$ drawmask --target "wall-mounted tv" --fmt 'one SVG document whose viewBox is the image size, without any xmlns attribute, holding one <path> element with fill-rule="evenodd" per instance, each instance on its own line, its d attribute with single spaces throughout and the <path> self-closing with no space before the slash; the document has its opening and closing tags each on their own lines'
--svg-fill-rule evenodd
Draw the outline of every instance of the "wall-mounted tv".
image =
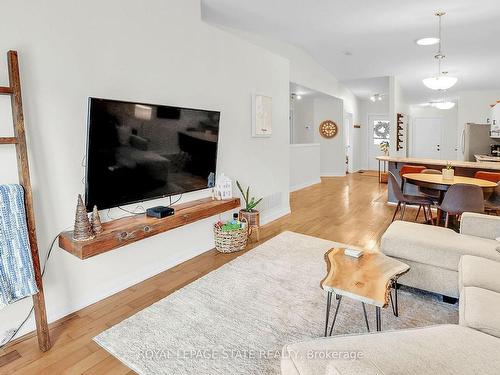
<svg viewBox="0 0 500 375">
<path fill-rule="evenodd" d="M 216 172 L 217 153 L 220 112 L 95 98 L 89 98 L 86 182 L 86 207 L 89 212 L 95 204 L 99 210 L 157 198 L 208 188 L 208 175 Z"/>
</svg>

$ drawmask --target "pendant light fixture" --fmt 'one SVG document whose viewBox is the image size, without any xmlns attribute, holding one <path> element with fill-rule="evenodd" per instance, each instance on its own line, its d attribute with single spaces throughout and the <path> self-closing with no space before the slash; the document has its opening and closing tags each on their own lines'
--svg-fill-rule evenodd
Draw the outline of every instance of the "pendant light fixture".
<svg viewBox="0 0 500 375">
<path fill-rule="evenodd" d="M 441 71 L 441 61 L 446 57 L 442 51 L 442 33 L 441 18 L 447 13 L 443 12 L 436 12 L 435 14 L 439 19 L 439 38 L 438 49 L 437 53 L 434 57 L 438 60 L 438 74 L 435 76 L 423 79 L 424 85 L 431 89 L 436 90 L 445 90 L 450 88 L 455 85 L 458 80 L 456 77 L 448 76 L 446 72 Z"/>
<path fill-rule="evenodd" d="M 439 102 L 433 103 L 433 106 L 439 109 L 445 110 L 453 108 L 455 105 L 455 103 L 454 102 L 446 101 L 442 101 L 444 102 Z"/>
<path fill-rule="evenodd" d="M 443 98 L 442 100 L 437 102 L 432 102 L 428 104 L 431 105 L 431 106 L 442 110 L 447 110 L 452 108 L 456 105 L 454 104 L 456 103 L 446 100 L 446 91 L 443 90 Z"/>
</svg>

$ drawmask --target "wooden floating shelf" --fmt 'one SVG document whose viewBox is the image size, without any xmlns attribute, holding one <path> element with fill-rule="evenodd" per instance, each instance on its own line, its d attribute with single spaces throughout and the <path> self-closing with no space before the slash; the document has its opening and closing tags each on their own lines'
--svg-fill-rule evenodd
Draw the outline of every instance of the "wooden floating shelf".
<svg viewBox="0 0 500 375">
<path fill-rule="evenodd" d="M 62 232 L 59 236 L 59 246 L 70 253 L 81 259 L 86 259 L 161 233 L 240 207 L 240 199 L 236 198 L 225 200 L 213 200 L 210 198 L 206 198 L 172 206 L 175 210 L 175 214 L 162 219 L 147 217 L 145 214 L 130 216 L 103 223 L 103 232 L 98 236 L 93 239 L 86 241 L 75 241 L 73 238 L 73 231 Z"/>
</svg>

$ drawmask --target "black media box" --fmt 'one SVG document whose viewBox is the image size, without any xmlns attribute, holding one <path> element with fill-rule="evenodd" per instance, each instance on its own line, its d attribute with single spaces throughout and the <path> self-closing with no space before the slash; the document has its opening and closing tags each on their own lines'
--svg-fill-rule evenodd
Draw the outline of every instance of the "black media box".
<svg viewBox="0 0 500 375">
<path fill-rule="evenodd" d="M 170 207 L 166 206 L 158 206 L 150 208 L 146 209 L 146 214 L 148 217 L 152 217 L 160 219 L 169 216 L 174 215 L 174 209 Z"/>
</svg>

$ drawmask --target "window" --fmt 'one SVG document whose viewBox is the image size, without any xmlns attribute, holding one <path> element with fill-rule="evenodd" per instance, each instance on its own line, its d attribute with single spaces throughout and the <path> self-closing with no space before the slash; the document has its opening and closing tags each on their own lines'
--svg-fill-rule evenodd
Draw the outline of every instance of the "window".
<svg viewBox="0 0 500 375">
<path fill-rule="evenodd" d="M 387 141 L 388 142 L 390 138 L 390 125 L 389 121 L 385 120 L 377 120 L 373 122 L 373 139 L 374 145 L 380 145 L 383 141 Z"/>
</svg>

